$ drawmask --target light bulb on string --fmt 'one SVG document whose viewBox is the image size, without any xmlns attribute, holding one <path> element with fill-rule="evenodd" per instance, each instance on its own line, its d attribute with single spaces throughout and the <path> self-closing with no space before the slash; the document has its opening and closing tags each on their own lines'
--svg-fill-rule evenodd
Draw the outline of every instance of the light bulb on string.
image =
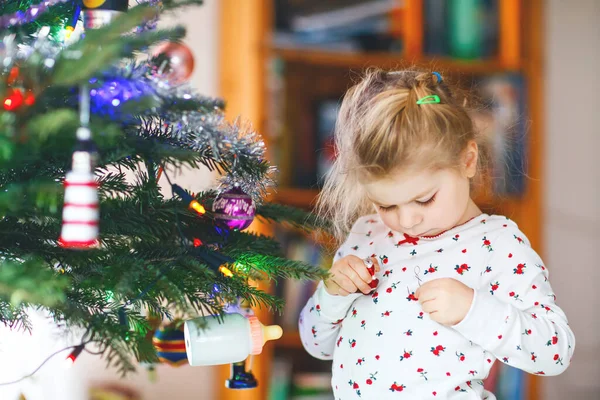
<svg viewBox="0 0 600 400">
<path fill-rule="evenodd" d="M 65 367 L 68 368 L 72 367 L 78 357 L 84 349 L 85 345 L 81 344 L 77 346 L 76 346 L 70 354 L 66 357 L 65 362 Z"/>
<path fill-rule="evenodd" d="M 225 276 L 228 277 L 233 277 L 233 275 L 234 275 L 232 271 L 224 265 L 221 265 L 218 270 Z"/>
<path fill-rule="evenodd" d="M 206 209 L 196 200 L 180 186 L 176 184 L 172 184 L 172 188 L 173 192 L 177 194 L 188 206 L 191 209 L 201 216 L 206 213 Z"/>
</svg>

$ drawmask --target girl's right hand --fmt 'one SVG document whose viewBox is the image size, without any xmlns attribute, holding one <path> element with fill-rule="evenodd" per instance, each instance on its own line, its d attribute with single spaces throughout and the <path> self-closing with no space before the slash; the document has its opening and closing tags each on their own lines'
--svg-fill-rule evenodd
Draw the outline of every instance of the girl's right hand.
<svg viewBox="0 0 600 400">
<path fill-rule="evenodd" d="M 374 273 L 379 271 L 380 269 L 377 259 L 373 257 L 368 258 L 374 263 L 369 271 L 366 261 L 356 256 L 350 255 L 337 260 L 332 266 L 329 272 L 329 276 L 324 282 L 325 289 L 329 294 L 334 295 L 346 296 L 352 293 L 361 292 L 368 295 L 373 289 L 370 285 L 375 278 L 373 277 Z"/>
</svg>

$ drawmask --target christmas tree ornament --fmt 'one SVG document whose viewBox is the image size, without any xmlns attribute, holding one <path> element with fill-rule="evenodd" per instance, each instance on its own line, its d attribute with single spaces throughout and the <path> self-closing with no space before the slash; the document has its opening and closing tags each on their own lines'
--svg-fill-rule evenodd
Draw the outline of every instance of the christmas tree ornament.
<svg viewBox="0 0 600 400">
<path fill-rule="evenodd" d="M 95 147 L 91 139 L 91 133 L 88 128 L 80 127 L 77 132 L 78 144 L 72 156 L 72 170 L 67 173 L 64 183 L 65 188 L 63 212 L 63 221 L 59 243 L 61 247 L 77 249 L 86 249 L 98 247 L 99 202 L 95 177 L 93 173 L 93 166 L 96 152 Z"/>
<path fill-rule="evenodd" d="M 238 313 L 229 313 L 227 314 L 201 317 L 186 321 L 184 325 L 185 345 L 188 361 L 191 366 L 203 366 L 236 363 L 242 362 L 250 355 L 260 354 L 265 343 L 269 340 L 275 340 L 280 338 L 283 332 L 281 327 L 277 325 L 264 326 L 255 316 L 245 317 Z"/>
<path fill-rule="evenodd" d="M 237 187 L 218 195 L 214 200 L 212 210 L 217 224 L 221 225 L 233 230 L 244 230 L 250 226 L 255 216 L 255 204 L 252 198 Z"/>
<path fill-rule="evenodd" d="M 190 49 L 184 44 L 176 42 L 165 42 L 154 49 L 150 62 L 153 66 L 155 75 L 166 80 L 170 83 L 175 85 L 180 84 L 188 80 L 192 73 L 194 68 L 194 58 Z"/>
<path fill-rule="evenodd" d="M 121 13 L 127 12 L 128 6 L 128 0 L 82 0 L 83 8 L 82 6 L 83 13 L 84 29 L 93 29 L 98 28 L 107 24 L 113 20 Z"/>
<path fill-rule="evenodd" d="M 157 356 L 161 362 L 176 367 L 187 364 L 186 349 L 184 338 L 184 328 L 181 321 L 174 321 L 171 323 L 161 327 L 156 331 L 152 340 L 153 345 L 157 352 Z"/>
<path fill-rule="evenodd" d="M 231 363 L 231 375 L 229 379 L 225 383 L 226 387 L 230 389 L 250 389 L 258 387 L 258 382 L 250 369 L 246 370 L 246 361 L 239 361 L 241 362 Z M 251 355 L 250 359 L 253 357 Z"/>
</svg>

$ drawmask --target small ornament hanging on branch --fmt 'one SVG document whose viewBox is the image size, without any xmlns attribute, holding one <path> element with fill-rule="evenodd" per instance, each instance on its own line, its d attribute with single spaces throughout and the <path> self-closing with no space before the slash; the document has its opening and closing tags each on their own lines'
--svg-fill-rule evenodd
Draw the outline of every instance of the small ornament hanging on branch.
<svg viewBox="0 0 600 400">
<path fill-rule="evenodd" d="M 157 352 L 157 356 L 161 362 L 172 366 L 177 367 L 188 364 L 184 339 L 183 322 L 176 320 L 168 324 L 160 327 L 155 333 L 152 340 L 153 345 Z"/>
<path fill-rule="evenodd" d="M 96 153 L 94 144 L 91 139 L 91 133 L 88 128 L 81 126 L 77 132 L 78 144 L 73 154 L 71 171 L 67 173 L 64 183 L 65 187 L 62 228 L 59 243 L 61 247 L 77 249 L 86 249 L 93 248 L 98 246 L 99 203 L 97 190 L 98 186 L 93 173 Z"/>
<path fill-rule="evenodd" d="M 150 63 L 153 68 L 153 72 L 156 77 L 167 80 L 169 84 L 177 85 L 183 83 L 189 79 L 194 69 L 194 58 L 192 52 L 185 44 L 177 42 L 165 42 L 154 49 Z"/>
<path fill-rule="evenodd" d="M 214 214 L 214 217 L 218 225 L 226 226 L 229 230 L 237 230 L 242 231 L 250 226 L 255 216 L 255 205 L 252 197 L 243 192 L 238 186 L 221 194 L 215 198 L 212 209 Z"/>
</svg>

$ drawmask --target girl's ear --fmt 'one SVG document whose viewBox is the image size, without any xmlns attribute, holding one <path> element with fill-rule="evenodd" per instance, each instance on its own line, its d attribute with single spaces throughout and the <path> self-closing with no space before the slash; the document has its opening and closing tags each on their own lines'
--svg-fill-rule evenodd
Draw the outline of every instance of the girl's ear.
<svg viewBox="0 0 600 400">
<path fill-rule="evenodd" d="M 475 141 L 471 140 L 467 145 L 466 149 L 464 150 L 463 157 L 463 172 L 465 176 L 470 179 L 474 177 L 477 171 L 478 157 L 478 146 Z"/>
</svg>

